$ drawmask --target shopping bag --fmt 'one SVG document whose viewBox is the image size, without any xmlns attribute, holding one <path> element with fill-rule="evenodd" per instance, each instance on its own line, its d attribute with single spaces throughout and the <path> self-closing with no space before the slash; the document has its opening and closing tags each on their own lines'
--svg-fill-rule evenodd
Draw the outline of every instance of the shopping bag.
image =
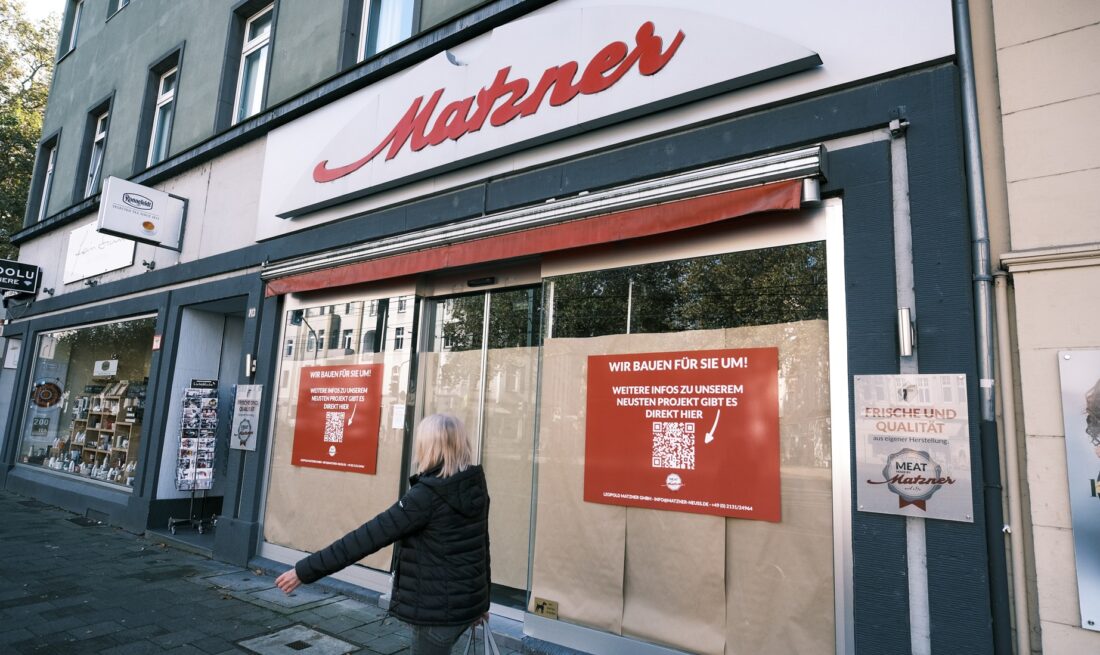
<svg viewBox="0 0 1100 655">
<path fill-rule="evenodd" d="M 483 655 L 501 655 L 495 641 L 487 622 L 472 626 L 470 630 L 470 636 L 464 651 L 464 655 L 476 654 L 476 647 L 474 647 L 478 628 L 481 628 L 483 649 L 482 651 Z"/>
</svg>

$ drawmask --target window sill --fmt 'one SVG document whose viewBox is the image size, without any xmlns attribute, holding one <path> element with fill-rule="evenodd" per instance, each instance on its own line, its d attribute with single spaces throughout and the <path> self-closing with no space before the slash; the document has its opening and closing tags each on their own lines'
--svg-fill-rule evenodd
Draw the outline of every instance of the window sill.
<svg viewBox="0 0 1100 655">
<path fill-rule="evenodd" d="M 62 62 L 68 58 L 76 50 L 76 46 L 67 51 L 55 60 L 55 66 L 59 65 Z"/>
<path fill-rule="evenodd" d="M 129 6 L 129 4 L 121 7 L 117 9 L 113 12 L 106 18 L 105 23 L 110 21 Z"/>
</svg>

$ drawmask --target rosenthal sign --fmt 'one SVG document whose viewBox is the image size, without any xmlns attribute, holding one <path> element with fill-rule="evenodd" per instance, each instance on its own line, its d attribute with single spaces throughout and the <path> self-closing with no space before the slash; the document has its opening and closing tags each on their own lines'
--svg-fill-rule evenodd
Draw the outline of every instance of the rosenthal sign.
<svg viewBox="0 0 1100 655">
<path fill-rule="evenodd" d="M 100 201 L 97 226 L 99 232 L 178 251 L 180 247 L 185 205 L 184 200 L 158 190 L 114 177 L 107 177 Z"/>
<path fill-rule="evenodd" d="M 959 374 L 906 374 L 901 375 L 855 376 L 855 390 L 858 510 L 862 511 L 966 522 L 973 522 L 973 503 L 971 487 L 969 431 L 966 376 Z"/>
<path fill-rule="evenodd" d="M 1064 351 L 1059 353 L 1062 405 L 1072 530 L 1074 545 L 1081 627 L 1100 632 L 1100 499 L 1100 350 L 1084 351 Z"/>
<path fill-rule="evenodd" d="M 438 54 L 408 70 L 363 89 L 268 134 L 261 191 L 260 217 L 294 218 L 401 183 L 527 147 L 578 134 L 716 94 L 753 85 L 821 66 L 821 58 L 813 51 L 784 37 L 705 11 L 686 12 L 677 6 L 579 6 L 564 4 L 497 27 L 492 33 Z"/>
<path fill-rule="evenodd" d="M 34 294 L 37 290 L 41 276 L 40 267 L 10 260 L 0 260 L 0 291 L 13 291 L 19 293 Z"/>
</svg>

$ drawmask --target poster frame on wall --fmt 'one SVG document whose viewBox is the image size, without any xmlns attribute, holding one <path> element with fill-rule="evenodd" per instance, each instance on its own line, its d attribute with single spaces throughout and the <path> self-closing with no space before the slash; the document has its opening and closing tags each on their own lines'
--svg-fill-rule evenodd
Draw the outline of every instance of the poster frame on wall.
<svg viewBox="0 0 1100 655">
<path fill-rule="evenodd" d="M 1081 628 L 1100 632 L 1100 549 L 1096 548 L 1100 540 L 1100 350 L 1071 350 L 1058 353 L 1069 497 Z"/>
</svg>

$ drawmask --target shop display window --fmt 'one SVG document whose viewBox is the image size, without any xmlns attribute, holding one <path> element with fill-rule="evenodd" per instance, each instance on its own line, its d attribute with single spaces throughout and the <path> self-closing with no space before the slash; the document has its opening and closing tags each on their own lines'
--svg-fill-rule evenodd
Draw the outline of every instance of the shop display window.
<svg viewBox="0 0 1100 655">
<path fill-rule="evenodd" d="M 576 272 L 549 275 L 544 279 L 545 314 L 538 413 L 537 488 L 529 611 L 554 601 L 561 620 L 690 652 L 831 652 L 834 641 L 834 560 L 828 315 L 825 242 L 808 242 L 601 270 L 575 266 Z M 778 355 L 779 520 L 752 520 L 713 514 L 585 502 L 586 439 L 639 438 L 609 429 L 607 434 L 588 435 L 590 356 L 774 348 Z M 692 446 L 705 458 L 703 434 L 712 424 L 711 411 Z M 727 417 L 720 439 L 737 438 L 739 426 Z M 646 459 L 640 466 L 657 468 L 657 463 Z"/>
<path fill-rule="evenodd" d="M 401 490 L 407 394 L 411 353 L 405 342 L 412 331 L 415 311 L 395 312 L 398 306 L 414 307 L 413 296 L 400 296 L 328 303 L 307 301 L 287 308 L 284 323 L 270 475 L 264 518 L 264 541 L 300 551 L 316 551 L 396 502 Z M 389 547 L 363 560 L 362 565 L 388 572 L 392 551 Z"/>
<path fill-rule="evenodd" d="M 29 398 L 22 431 L 18 459 L 22 463 L 125 487 L 133 487 L 140 445 L 155 324 L 155 316 L 44 333 L 38 336 Z"/>
</svg>

